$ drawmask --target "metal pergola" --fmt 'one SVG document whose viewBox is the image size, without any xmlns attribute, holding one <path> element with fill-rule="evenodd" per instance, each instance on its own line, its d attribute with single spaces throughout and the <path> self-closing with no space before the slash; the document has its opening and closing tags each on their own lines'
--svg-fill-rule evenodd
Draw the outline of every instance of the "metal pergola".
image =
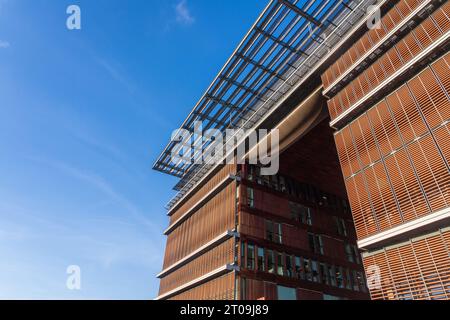
<svg viewBox="0 0 450 320">
<path fill-rule="evenodd" d="M 251 129 L 308 74 L 324 56 L 328 54 L 341 39 L 366 13 L 368 6 L 374 4 L 377 0 L 271 0 L 257 20 L 181 126 L 181 128 L 194 133 L 195 121 L 202 121 L 203 130 L 216 129 L 223 132 L 227 129 Z M 211 163 L 199 164 L 192 162 L 172 161 L 171 153 L 180 151 L 182 147 L 177 141 L 170 141 L 154 165 L 153 169 L 181 178 L 175 189 L 178 193 L 167 205 L 168 209 L 172 208 L 188 191 L 198 183 L 205 174 L 215 166 Z M 200 141 L 201 147 L 193 155 L 193 159 L 199 159 L 208 147 L 208 142 Z"/>
</svg>

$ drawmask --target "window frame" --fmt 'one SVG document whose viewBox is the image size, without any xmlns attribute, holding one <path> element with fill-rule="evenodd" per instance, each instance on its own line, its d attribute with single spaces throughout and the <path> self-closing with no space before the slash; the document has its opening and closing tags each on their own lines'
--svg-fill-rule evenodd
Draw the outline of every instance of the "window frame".
<svg viewBox="0 0 450 320">
<path fill-rule="evenodd" d="M 305 274 L 303 264 L 303 258 L 299 256 L 295 256 L 294 262 L 296 278 L 301 280 L 305 280 Z"/>
<path fill-rule="evenodd" d="M 318 283 L 322 282 L 321 281 L 320 279 L 319 264 L 317 261 L 313 260 L 311 260 L 311 271 L 313 282 Z"/>
<path fill-rule="evenodd" d="M 257 250 L 257 267 L 256 269 L 261 272 L 265 272 L 266 268 L 265 267 L 266 258 L 265 260 L 265 249 L 262 247 L 258 247 Z M 262 251 L 262 257 L 260 254 Z"/>
<path fill-rule="evenodd" d="M 276 274 L 280 276 L 285 276 L 285 256 L 283 253 L 277 252 L 276 253 Z M 281 270 L 281 274 L 280 272 Z"/>
<path fill-rule="evenodd" d="M 293 260 L 291 255 L 287 255 L 286 253 L 285 257 L 285 261 L 286 275 L 291 278 L 295 277 L 294 276 L 293 261 Z M 288 262 L 289 260 L 289 264 Z"/>
<path fill-rule="evenodd" d="M 247 206 L 251 208 L 255 208 L 254 193 L 254 189 L 251 187 L 247 187 Z"/>
<path fill-rule="evenodd" d="M 245 267 L 246 265 L 246 269 L 251 270 L 255 270 L 255 265 L 256 267 L 255 260 L 255 250 L 256 246 L 252 244 L 247 244 L 246 256 L 247 254 L 246 262 Z"/>
<path fill-rule="evenodd" d="M 266 258 L 267 272 L 270 273 L 275 274 L 275 268 L 276 268 L 275 264 L 275 260 L 274 251 L 269 249 L 267 250 L 266 251 Z M 271 264 L 272 268 L 270 266 Z"/>
<path fill-rule="evenodd" d="M 327 285 L 331 285 L 331 283 L 328 271 L 328 265 L 325 263 L 320 263 L 319 267 L 321 275 L 322 280 L 322 284 L 323 283 Z"/>
</svg>

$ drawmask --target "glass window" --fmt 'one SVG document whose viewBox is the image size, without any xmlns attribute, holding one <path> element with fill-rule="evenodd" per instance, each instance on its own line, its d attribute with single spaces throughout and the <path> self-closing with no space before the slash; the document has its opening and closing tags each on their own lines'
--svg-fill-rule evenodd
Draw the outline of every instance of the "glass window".
<svg viewBox="0 0 450 320">
<path fill-rule="evenodd" d="M 258 248 L 258 270 L 261 271 L 265 271 L 265 261 L 264 252 L 264 248 Z"/>
<path fill-rule="evenodd" d="M 303 205 L 292 202 L 288 203 L 290 204 L 291 218 L 296 221 L 304 224 L 311 225 L 312 225 L 311 210 L 312 209 Z"/>
<path fill-rule="evenodd" d="M 294 190 L 293 186 L 292 181 L 291 179 L 287 179 L 286 181 L 287 189 L 289 195 L 294 196 Z"/>
<path fill-rule="evenodd" d="M 288 190 L 286 190 L 286 185 L 285 178 L 282 176 L 280 176 L 279 179 L 280 191 L 284 193 Z"/>
<path fill-rule="evenodd" d="M 319 205 L 322 206 L 328 207 L 329 205 L 329 200 L 328 195 L 319 191 L 317 196 L 319 200 Z"/>
<path fill-rule="evenodd" d="M 346 245 L 345 243 L 345 250 L 347 258 L 348 261 L 354 263 L 360 264 L 361 263 L 359 250 L 358 249 L 356 245 L 352 245 L 347 243 Z"/>
<path fill-rule="evenodd" d="M 275 273 L 275 267 L 274 258 L 274 254 L 272 250 L 267 250 L 267 268 L 268 272 L 273 273 Z"/>
<path fill-rule="evenodd" d="M 245 243 L 243 242 L 241 242 L 241 267 L 245 267 Z"/>
<path fill-rule="evenodd" d="M 270 187 L 270 176 L 266 175 L 264 175 L 263 177 L 262 175 L 263 184 L 264 186 L 269 187 Z"/>
<path fill-rule="evenodd" d="M 289 277 L 293 277 L 293 271 L 292 260 L 292 256 L 288 255 L 286 255 L 286 268 L 287 276 Z"/>
<path fill-rule="evenodd" d="M 277 253 L 277 274 L 281 276 L 284 276 L 284 257 L 282 253 Z"/>
<path fill-rule="evenodd" d="M 255 167 L 254 173 L 256 177 L 256 182 L 260 185 L 262 185 L 262 181 L 260 171 L 260 167 Z"/>
<path fill-rule="evenodd" d="M 335 267 L 333 266 L 329 266 L 328 270 L 329 272 L 330 281 L 332 286 L 336 286 L 337 285 L 336 280 L 336 276 Z"/>
<path fill-rule="evenodd" d="M 350 270 L 348 269 L 346 269 L 346 288 L 350 290 L 352 289 L 352 285 L 351 278 Z"/>
<path fill-rule="evenodd" d="M 304 280 L 305 278 L 304 270 L 303 270 L 301 258 L 299 257 L 295 257 L 295 270 L 297 278 L 300 279 Z"/>
<path fill-rule="evenodd" d="M 323 300 L 348 300 L 347 298 L 343 298 L 336 296 L 325 294 L 323 296 Z"/>
<path fill-rule="evenodd" d="M 357 278 L 359 286 L 362 292 L 367 292 L 367 290 L 365 278 L 362 272 L 357 272 Z"/>
<path fill-rule="evenodd" d="M 356 271 L 352 271 L 353 279 L 353 290 L 356 291 L 360 291 L 359 287 L 358 276 Z"/>
<path fill-rule="evenodd" d="M 272 177 L 271 175 L 271 184 L 273 189 L 278 191 L 279 190 L 278 177 L 277 175 L 273 175 Z"/>
<path fill-rule="evenodd" d="M 278 301 L 279 300 L 296 300 L 296 289 L 294 288 L 285 287 L 281 286 L 277 286 Z"/>
<path fill-rule="evenodd" d="M 315 253 L 323 255 L 324 253 L 323 243 L 322 236 L 318 235 L 315 235 L 309 232 L 308 237 L 310 250 L 314 252 Z"/>
<path fill-rule="evenodd" d="M 254 175 L 254 168 L 253 166 L 249 166 L 248 169 L 247 179 L 251 181 L 253 181 Z"/>
<path fill-rule="evenodd" d="M 324 248 L 323 243 L 322 236 L 319 235 L 316 237 L 318 241 L 319 251 L 319 252 L 322 256 L 324 253 Z"/>
<path fill-rule="evenodd" d="M 335 222 L 338 234 L 342 236 L 347 236 L 347 232 L 345 220 L 339 217 L 334 217 Z"/>
<path fill-rule="evenodd" d="M 292 181 L 293 193 L 294 196 L 298 198 L 299 198 L 299 186 L 297 182 L 296 181 Z"/>
<path fill-rule="evenodd" d="M 255 266 L 255 249 L 254 245 L 248 244 L 247 247 L 247 269 L 254 270 Z"/>
<path fill-rule="evenodd" d="M 348 204 L 347 200 L 343 199 L 341 199 L 342 208 L 344 213 L 346 213 L 350 212 L 349 207 L 349 202 Z"/>
<path fill-rule="evenodd" d="M 267 220 L 265 221 L 266 231 L 266 239 L 273 242 L 281 244 L 282 242 L 282 228 L 281 224 L 272 222 L 272 221 Z"/>
<path fill-rule="evenodd" d="M 312 276 L 314 282 L 320 282 L 319 274 L 319 270 L 317 261 L 312 260 L 311 262 L 311 266 Z"/>
<path fill-rule="evenodd" d="M 361 264 L 360 253 L 356 245 L 351 246 L 353 247 L 354 254 L 355 260 L 357 264 Z"/>
<path fill-rule="evenodd" d="M 322 263 L 320 265 L 320 271 L 322 279 L 322 282 L 328 285 L 330 285 L 330 280 L 328 272 L 328 266 L 326 264 Z"/>
<path fill-rule="evenodd" d="M 252 208 L 254 207 L 254 192 L 253 188 L 248 187 L 247 190 L 247 205 Z"/>
<path fill-rule="evenodd" d="M 312 219 L 312 215 L 311 210 L 310 208 L 306 208 L 308 209 L 306 212 L 305 222 L 304 223 L 311 226 L 313 225 Z"/>
<path fill-rule="evenodd" d="M 355 262 L 353 254 L 353 249 L 351 245 L 349 244 L 345 244 L 345 250 L 347 258 L 348 261 L 353 263 Z"/>
<path fill-rule="evenodd" d="M 314 252 L 316 251 L 315 249 L 315 245 L 314 234 L 310 233 L 308 233 L 308 238 L 309 246 L 310 250 Z"/>
<path fill-rule="evenodd" d="M 344 288 L 344 283 L 343 272 L 342 267 L 336 267 L 335 270 L 336 277 L 337 287 L 342 288 Z"/>
<path fill-rule="evenodd" d="M 310 260 L 308 259 L 303 259 L 303 263 L 304 269 L 306 280 L 311 281 L 313 280 L 312 276 Z"/>
<path fill-rule="evenodd" d="M 247 291 L 246 280 L 245 278 L 241 278 L 241 298 L 242 300 L 246 300 L 247 298 Z"/>
<path fill-rule="evenodd" d="M 282 244 L 282 225 L 278 223 L 274 223 L 275 235 L 275 242 L 279 244 Z"/>
<path fill-rule="evenodd" d="M 307 186 L 304 184 L 300 184 L 299 187 L 300 194 L 300 198 L 304 200 L 308 200 L 308 198 L 307 193 L 308 195 Z"/>
<path fill-rule="evenodd" d="M 266 220 L 265 223 L 266 235 L 266 239 L 273 242 L 274 240 L 274 232 L 273 227 L 274 229 L 273 223 L 272 221 Z"/>
</svg>

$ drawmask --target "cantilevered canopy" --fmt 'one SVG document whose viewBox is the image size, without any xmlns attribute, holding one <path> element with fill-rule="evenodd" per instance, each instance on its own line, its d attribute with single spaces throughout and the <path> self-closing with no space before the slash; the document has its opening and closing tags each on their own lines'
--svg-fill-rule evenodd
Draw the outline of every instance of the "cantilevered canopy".
<svg viewBox="0 0 450 320">
<path fill-rule="evenodd" d="M 367 7 L 375 2 L 375 0 L 271 0 L 260 16 L 184 122 L 180 128 L 193 132 L 196 120 L 203 123 L 203 130 L 217 129 L 223 132 L 228 128 L 239 129 L 248 129 L 252 128 L 289 93 L 294 86 L 306 78 L 311 70 L 316 67 L 318 63 L 339 41 L 366 12 Z M 172 153 L 177 153 L 181 145 L 171 140 L 154 165 L 154 169 L 181 178 L 175 189 L 181 192 L 168 204 L 169 208 L 176 204 L 214 165 L 210 164 L 195 164 L 188 162 L 177 161 L 173 162 L 171 158 Z M 208 142 L 201 141 L 202 151 L 208 148 Z M 196 152 L 192 158 L 197 159 L 202 156 L 202 152 Z"/>
</svg>

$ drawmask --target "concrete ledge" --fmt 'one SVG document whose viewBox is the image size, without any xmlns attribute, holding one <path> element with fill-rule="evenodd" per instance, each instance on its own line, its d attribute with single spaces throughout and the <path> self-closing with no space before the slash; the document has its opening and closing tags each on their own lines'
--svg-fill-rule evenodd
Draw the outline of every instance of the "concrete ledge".
<svg viewBox="0 0 450 320">
<path fill-rule="evenodd" d="M 157 278 L 162 278 L 178 269 L 181 265 L 189 262 L 200 256 L 214 247 L 233 237 L 239 237 L 239 233 L 235 231 L 228 230 L 212 240 L 202 246 L 193 252 L 162 271 L 157 276 Z"/>
<path fill-rule="evenodd" d="M 212 271 L 183 285 L 176 288 L 155 298 L 155 300 L 164 300 L 181 293 L 201 284 L 233 271 L 239 271 L 239 267 L 231 264 L 227 264 Z"/>
<path fill-rule="evenodd" d="M 410 61 L 403 66 L 392 75 L 386 79 L 380 84 L 375 88 L 373 89 L 355 104 L 346 110 L 342 113 L 334 120 L 330 122 L 330 126 L 336 128 L 352 113 L 359 107 L 364 104 L 373 96 L 380 91 L 386 86 L 390 84 L 396 78 L 406 72 L 416 64 L 426 57 L 429 53 L 438 48 L 442 46 L 448 39 L 450 35 L 450 31 L 449 31 L 436 41 L 432 43 L 429 47 L 416 56 Z M 371 104 L 369 108 L 365 108 L 368 109 L 375 104 Z"/>
<path fill-rule="evenodd" d="M 216 195 L 232 181 L 238 179 L 238 178 L 233 175 L 228 175 L 212 189 L 203 197 L 189 209 L 177 220 L 164 231 L 164 235 L 168 235 L 178 226 L 196 211 L 199 209 L 207 202 Z"/>
<path fill-rule="evenodd" d="M 346 77 L 360 64 L 371 55 L 382 45 L 388 41 L 394 34 L 400 30 L 407 24 L 417 15 L 433 1 L 429 0 L 423 3 L 399 24 L 394 27 L 394 29 L 389 32 L 381 41 L 362 56 L 346 71 L 334 81 L 331 85 L 324 89 L 323 95 L 325 95 L 331 91 L 334 87 Z"/>
<path fill-rule="evenodd" d="M 390 238 L 396 237 L 406 233 L 426 226 L 437 222 L 446 219 L 450 218 L 450 207 L 439 211 L 420 218 L 401 225 L 385 231 L 370 237 L 358 241 L 358 247 L 361 249 L 369 249 L 374 246 Z"/>
</svg>

